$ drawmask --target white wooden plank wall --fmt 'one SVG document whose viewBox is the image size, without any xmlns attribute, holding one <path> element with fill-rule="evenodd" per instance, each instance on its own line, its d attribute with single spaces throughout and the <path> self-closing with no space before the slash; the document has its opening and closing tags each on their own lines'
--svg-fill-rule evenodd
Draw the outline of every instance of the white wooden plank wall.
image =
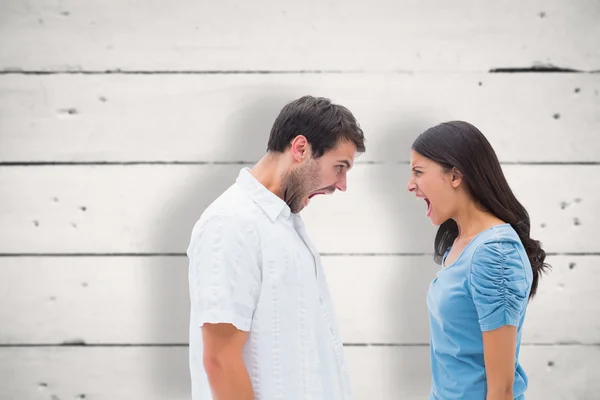
<svg viewBox="0 0 600 400">
<path fill-rule="evenodd" d="M 422 204 L 405 192 L 409 147 L 416 134 L 444 120 L 465 119 L 480 127 L 495 147 L 511 185 L 532 216 L 532 235 L 543 242 L 554 271 L 541 280 L 538 297 L 530 305 L 523 339 L 522 360 L 531 382 L 527 399 L 596 399 L 600 390 L 600 293 L 600 242 L 598 235 L 600 200 L 600 4 L 597 0 L 545 1 L 422 0 L 209 2 L 2 0 L 0 10 L 0 399 L 189 399 L 187 259 L 184 254 L 192 225 L 207 205 L 232 182 L 240 168 L 262 156 L 271 124 L 284 103 L 305 94 L 326 96 L 352 109 L 366 133 L 367 150 L 349 176 L 349 192 L 314 201 L 302 214 L 322 256 L 339 319 L 357 399 L 426 399 L 430 381 L 425 293 L 437 267 L 430 256 L 435 229 L 428 224 Z"/>
</svg>

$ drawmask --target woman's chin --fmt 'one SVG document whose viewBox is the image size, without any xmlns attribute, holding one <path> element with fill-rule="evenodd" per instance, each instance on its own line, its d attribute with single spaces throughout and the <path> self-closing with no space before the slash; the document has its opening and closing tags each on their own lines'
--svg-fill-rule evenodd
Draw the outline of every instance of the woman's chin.
<svg viewBox="0 0 600 400">
<path fill-rule="evenodd" d="M 437 227 L 438 226 L 439 226 L 445 222 L 445 219 L 441 220 L 443 219 L 438 218 L 436 214 L 435 213 L 431 213 L 428 217 L 432 225 Z"/>
<path fill-rule="evenodd" d="M 432 225 L 433 226 L 438 227 L 442 224 L 436 220 L 435 220 L 431 218 L 430 217 L 430 221 Z"/>
</svg>

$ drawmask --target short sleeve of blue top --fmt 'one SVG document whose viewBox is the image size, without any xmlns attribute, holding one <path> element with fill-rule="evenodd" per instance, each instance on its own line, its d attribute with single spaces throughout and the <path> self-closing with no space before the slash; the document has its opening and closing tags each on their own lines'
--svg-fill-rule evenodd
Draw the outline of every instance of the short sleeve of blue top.
<svg viewBox="0 0 600 400">
<path fill-rule="evenodd" d="M 430 325 L 430 350 L 432 377 L 430 400 L 484 400 L 486 396 L 486 380 L 482 336 L 482 332 L 496 329 L 506 325 L 513 325 L 517 327 L 516 361 L 513 392 L 515 399 L 522 399 L 529 380 L 519 362 L 520 344 L 525 313 L 533 277 L 531 265 L 517 233 L 510 224 L 500 224 L 492 227 L 478 234 L 463 250 L 450 266 L 442 262 L 442 267 L 431 284 L 427 296 Z M 444 262 L 449 252 L 450 248 L 444 256 Z"/>
</svg>

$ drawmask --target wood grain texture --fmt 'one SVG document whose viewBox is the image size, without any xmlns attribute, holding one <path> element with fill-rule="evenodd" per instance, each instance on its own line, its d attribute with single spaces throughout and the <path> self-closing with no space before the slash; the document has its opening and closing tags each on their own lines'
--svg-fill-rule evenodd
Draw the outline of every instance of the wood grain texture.
<svg viewBox="0 0 600 400">
<path fill-rule="evenodd" d="M 257 161 L 264 153 L 272 124 L 284 104 L 306 94 L 328 97 L 352 110 L 365 132 L 367 149 L 359 161 L 395 162 L 408 160 L 411 144 L 420 132 L 443 121 L 459 119 L 473 123 L 487 136 L 502 162 L 600 162 L 600 74 L 420 74 L 264 75 L 26 75 L 0 75 L 0 162 L 204 162 Z"/>
<path fill-rule="evenodd" d="M 205 208 L 235 180 L 242 165 L 137 165 L 133 166 L 76 166 L 8 167 L 0 168 L 0 187 L 3 191 L 0 201 L 0 253 L 184 253 L 187 247 L 192 226 Z M 309 232 L 319 251 L 325 253 L 432 253 L 435 230 L 425 215 L 426 205 L 405 190 L 410 170 L 407 165 L 363 165 L 356 165 L 348 174 L 348 192 L 314 198 L 302 214 Z M 552 166 L 506 165 L 503 169 L 517 197 L 529 211 L 532 222 L 532 237 L 542 241 L 546 251 L 553 253 L 574 252 L 600 252 L 600 243 L 595 237 L 599 217 L 600 165 L 588 166 L 556 165 Z"/>
<path fill-rule="evenodd" d="M 0 344 L 47 344 L 76 343 L 99 344 L 188 344 L 189 306 L 186 257 L 1 257 L 0 262 L 0 305 L 0 321 L 11 321 L 0 330 Z M 374 343 L 425 344 L 429 342 L 429 330 L 425 297 L 429 285 L 438 269 L 429 256 L 325 256 L 323 261 L 343 339 L 346 344 Z M 524 343 L 543 344 L 600 344 L 600 316 L 593 301 L 600 283 L 600 256 L 554 256 L 547 259 L 554 269 L 541 280 L 538 295 L 529 305 L 523 339 Z"/>
<path fill-rule="evenodd" d="M 263 156 L 272 122 L 284 104 L 305 94 L 326 96 L 354 112 L 367 137 L 367 151 L 350 174 L 348 193 L 314 199 L 303 215 L 314 242 L 321 252 L 339 319 L 356 399 L 425 399 L 430 385 L 428 333 L 424 295 L 436 271 L 430 255 L 435 230 L 425 217 L 425 206 L 406 192 L 408 150 L 416 135 L 439 122 L 460 119 L 476 124 L 494 145 L 515 193 L 531 213 L 533 237 L 543 242 L 555 269 L 541 281 L 538 297 L 529 306 L 521 357 L 530 382 L 527 400 L 591 400 L 600 392 L 600 314 L 594 311 L 600 282 L 600 247 L 595 228 L 600 222 L 600 73 L 600 31 L 600 4 L 597 0 L 547 1 L 412 0 L 278 1 L 163 2 L 103 0 L 9 0 L 0 2 L 0 399 L 64 400 L 189 399 L 187 259 L 184 255 L 192 225 L 210 202 L 232 183 L 241 167 Z M 77 165 L 96 164 L 199 164 L 195 165 Z"/>
<path fill-rule="evenodd" d="M 359 1 L 303 2 L 266 0 L 259 5 L 231 1 L 205 2 L 183 0 L 172 6 L 162 2 L 74 1 L 29 0 L 17 2 L 1 2 L 0 20 L 3 30 L 0 40 L 0 69 L 51 70 L 109 70 L 256 70 L 431 71 L 486 71 L 492 68 L 511 67 L 530 67 L 539 63 L 586 70 L 600 69 L 600 51 L 598 47 L 600 7 L 594 0 L 578 0 L 567 2 L 557 0 L 520 2 L 515 0 L 501 2 L 464 0 L 449 3 L 442 0 L 424 2 L 415 0 L 397 1 L 381 0 L 369 3 Z"/>
<path fill-rule="evenodd" d="M 181 400 L 190 398 L 188 359 L 188 347 L 145 347 L 105 348 L 51 347 L 47 348 L 0 348 L 0 375 L 3 379 L 0 395 L 8 399 L 29 399 L 33 400 L 68 399 L 127 400 L 135 398 L 150 400 L 168 399 Z M 379 399 L 384 400 L 398 399 L 421 400 L 427 397 L 430 383 L 428 346 L 410 347 L 345 347 L 354 394 L 357 400 Z M 600 349 L 596 346 L 526 346 L 522 348 L 521 361 L 530 380 L 530 386 L 526 394 L 528 400 L 592 400 L 600 389 L 600 380 L 594 379 L 600 366 Z"/>
</svg>

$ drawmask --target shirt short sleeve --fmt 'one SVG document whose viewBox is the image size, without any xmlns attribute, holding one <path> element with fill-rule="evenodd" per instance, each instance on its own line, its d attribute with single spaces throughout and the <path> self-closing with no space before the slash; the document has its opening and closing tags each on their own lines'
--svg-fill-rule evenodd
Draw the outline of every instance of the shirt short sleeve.
<svg viewBox="0 0 600 400">
<path fill-rule="evenodd" d="M 253 314 L 259 298 L 261 283 L 261 270 L 259 260 L 259 250 L 256 231 L 251 226 L 240 219 L 230 216 L 213 216 L 194 229 L 187 253 L 189 260 L 189 280 L 190 298 L 199 328 L 205 323 L 232 323 L 238 330 L 249 331 Z"/>
<path fill-rule="evenodd" d="M 524 265 L 519 252 L 517 243 L 507 240 L 498 240 L 483 243 L 475 250 L 471 264 L 470 279 L 470 287 L 473 301 L 477 311 L 480 326 L 482 331 L 490 331 L 506 325 L 518 326 L 522 315 L 527 305 L 530 283 L 527 279 L 524 267 L 530 267 Z"/>
</svg>

